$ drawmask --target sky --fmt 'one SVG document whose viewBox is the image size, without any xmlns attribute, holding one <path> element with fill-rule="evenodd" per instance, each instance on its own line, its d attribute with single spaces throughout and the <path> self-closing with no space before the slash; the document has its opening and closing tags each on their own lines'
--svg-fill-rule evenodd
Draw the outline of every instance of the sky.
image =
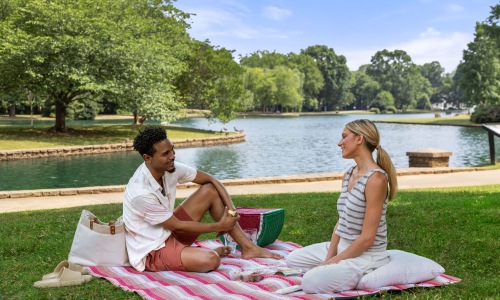
<svg viewBox="0 0 500 300">
<path fill-rule="evenodd" d="M 192 27 L 187 32 L 197 40 L 210 40 L 212 45 L 234 50 L 233 56 L 238 60 L 239 55 L 245 56 L 259 50 L 275 51 L 282 54 L 295 53 L 314 45 L 325 45 L 334 50 L 336 54 L 345 56 L 350 70 L 357 70 L 362 64 L 369 64 L 372 56 L 378 51 L 385 49 L 392 51 L 397 49 L 406 51 L 417 65 L 438 61 L 448 74 L 453 72 L 462 58 L 462 53 L 468 43 L 473 42 L 476 22 L 484 22 L 490 15 L 492 6 L 499 4 L 500 0 L 260 0 L 178 0 L 173 5 L 185 12 L 195 14 L 188 21 Z"/>
</svg>

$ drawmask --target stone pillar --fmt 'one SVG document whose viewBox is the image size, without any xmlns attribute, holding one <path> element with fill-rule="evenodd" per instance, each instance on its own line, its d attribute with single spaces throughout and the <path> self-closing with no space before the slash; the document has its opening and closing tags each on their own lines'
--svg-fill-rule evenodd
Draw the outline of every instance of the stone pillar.
<svg viewBox="0 0 500 300">
<path fill-rule="evenodd" d="M 406 152 L 407 157 L 409 155 L 409 167 L 449 167 L 449 158 L 452 154 L 452 152 L 445 150 L 436 149 L 430 148 Z"/>
</svg>

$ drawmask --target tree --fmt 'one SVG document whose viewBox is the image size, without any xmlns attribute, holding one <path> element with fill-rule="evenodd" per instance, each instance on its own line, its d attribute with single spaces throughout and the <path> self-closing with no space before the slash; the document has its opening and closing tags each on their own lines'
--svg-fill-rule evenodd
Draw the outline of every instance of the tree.
<svg viewBox="0 0 500 300">
<path fill-rule="evenodd" d="M 276 87 L 276 90 L 273 98 L 276 105 L 275 111 L 286 111 L 291 110 L 296 111 L 300 111 L 302 107 L 303 97 L 301 92 L 304 79 L 304 75 L 298 70 L 293 70 L 284 66 L 279 66 L 271 70 L 271 75 Z M 281 106 L 281 109 L 277 108 Z"/>
<path fill-rule="evenodd" d="M 14 10 L 4 10 L 1 14 L 6 15 L 2 21 L 0 29 L 0 88 L 11 89 L 24 86 L 38 95 L 49 98 L 56 107 L 55 131 L 65 130 L 65 118 L 69 104 L 80 99 L 101 99 L 103 95 L 109 98 L 119 99 L 125 106 L 136 109 L 141 109 L 144 113 L 156 118 L 169 118 L 168 113 L 180 105 L 175 100 L 175 90 L 172 84 L 174 78 L 181 73 L 184 67 L 181 59 L 185 53 L 189 37 L 186 32 L 187 25 L 184 20 L 189 16 L 174 8 L 169 1 L 125 0 L 126 1 L 96 0 L 66 1 L 62 0 L 27 0 L 18 2 Z"/>
<path fill-rule="evenodd" d="M 430 85 L 427 79 L 421 75 L 416 65 L 412 62 L 411 58 L 405 51 L 401 50 L 389 51 L 385 49 L 377 52 L 372 58 L 370 66 L 367 69 L 367 74 L 371 76 L 380 83 L 382 89 L 390 92 L 393 96 L 395 100 L 395 104 L 397 108 L 405 110 L 409 107 L 416 105 L 416 101 L 421 97 L 423 92 L 426 96 L 433 92 L 428 89 Z"/>
<path fill-rule="evenodd" d="M 317 97 L 324 85 L 324 80 L 322 74 L 314 60 L 311 56 L 306 55 L 302 53 L 298 54 L 292 52 L 288 54 L 288 60 L 286 64 L 289 68 L 299 70 L 303 74 L 304 78 L 304 83 L 302 89 L 303 96 L 304 100 L 303 105 L 303 109 L 310 111 L 318 110 L 318 101 Z"/>
<path fill-rule="evenodd" d="M 492 105 L 500 103 L 500 31 L 498 27 L 498 22 L 500 15 L 500 5 L 492 7 L 491 16 L 488 18 L 488 22 L 480 23 L 476 23 L 474 42 L 469 43 L 467 48 L 463 52 L 463 58 L 457 69 L 460 74 L 459 87 L 463 94 L 464 100 L 469 107 L 476 105 Z"/>
<path fill-rule="evenodd" d="M 189 54 L 187 58 L 187 67 L 184 71 L 176 80 L 175 85 L 187 107 L 192 108 L 204 109 L 210 111 L 209 118 L 217 118 L 223 122 L 226 122 L 235 117 L 235 111 L 240 110 L 239 103 L 245 94 L 242 78 L 244 70 L 233 59 L 232 52 L 224 48 L 220 48 L 212 46 L 209 41 L 203 42 L 192 40 Z"/>
<path fill-rule="evenodd" d="M 351 91 L 354 97 L 356 109 L 360 109 L 362 110 L 366 109 L 371 102 L 376 99 L 377 94 L 381 91 L 380 84 L 371 77 L 367 75 L 364 71 L 356 71 L 352 73 L 352 78 Z"/>
<path fill-rule="evenodd" d="M 271 107 L 275 105 L 274 99 L 277 88 L 275 81 L 272 78 L 270 70 L 261 68 L 249 68 L 245 67 L 245 72 L 243 76 L 243 80 L 245 89 L 250 92 L 254 102 L 253 107 L 259 107 L 259 110 L 266 112 Z"/>
<path fill-rule="evenodd" d="M 394 106 L 394 98 L 390 92 L 386 91 L 380 91 L 376 96 L 374 100 L 370 102 L 369 107 L 372 108 L 378 108 L 380 111 L 385 112 L 390 106 Z"/>
<path fill-rule="evenodd" d="M 424 77 L 428 79 L 431 84 L 433 88 L 439 88 L 442 84 L 443 76 L 445 69 L 441 66 L 439 62 L 435 61 L 431 62 L 433 63 L 425 63 L 424 65 L 420 66 L 420 72 Z"/>
<path fill-rule="evenodd" d="M 281 54 L 274 51 L 270 52 L 266 50 L 260 52 L 260 50 L 245 56 L 240 57 L 240 63 L 242 66 L 256 68 L 256 67 L 263 68 L 272 69 L 276 67 L 285 65 L 287 58 L 284 54 Z"/>
<path fill-rule="evenodd" d="M 334 50 L 324 45 L 315 45 L 302 50 L 301 53 L 311 56 L 315 61 L 323 76 L 324 84 L 317 97 L 320 103 L 320 108 L 324 110 L 332 110 L 341 105 L 347 96 L 349 91 L 350 77 L 350 72 L 346 64 L 346 60 L 345 56 L 335 54 Z"/>
</svg>

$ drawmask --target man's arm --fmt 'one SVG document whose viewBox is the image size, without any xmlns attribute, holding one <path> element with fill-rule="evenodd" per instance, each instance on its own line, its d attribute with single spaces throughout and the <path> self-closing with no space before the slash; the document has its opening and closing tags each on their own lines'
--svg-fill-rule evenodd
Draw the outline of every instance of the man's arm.
<svg viewBox="0 0 500 300">
<path fill-rule="evenodd" d="M 178 219 L 173 215 L 165 221 L 161 223 L 164 228 L 169 230 L 173 232 L 186 233 L 206 233 L 223 231 L 226 232 L 232 230 L 239 219 L 239 216 L 235 217 L 230 217 L 228 213 L 228 209 L 226 206 L 224 213 L 219 221 L 214 223 L 207 223 L 192 221 L 182 221 Z"/>
</svg>

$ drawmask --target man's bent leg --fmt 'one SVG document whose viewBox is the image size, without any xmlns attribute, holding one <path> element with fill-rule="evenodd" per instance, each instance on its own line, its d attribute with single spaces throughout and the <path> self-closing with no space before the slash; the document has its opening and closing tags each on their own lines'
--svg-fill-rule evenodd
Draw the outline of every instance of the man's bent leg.
<svg viewBox="0 0 500 300">
<path fill-rule="evenodd" d="M 215 256 L 216 254 L 215 262 L 212 253 L 205 253 L 206 251 L 199 252 L 199 260 L 195 262 L 196 264 L 194 269 L 189 256 L 183 260 L 184 252 L 191 253 L 191 251 L 185 251 L 190 248 L 201 250 L 201 248 L 189 247 L 197 238 L 200 234 L 178 233 L 172 233 L 170 237 L 165 242 L 165 246 L 162 248 L 149 253 L 146 259 L 146 271 L 168 271 L 172 270 L 189 271 L 195 271 L 204 272 L 212 270 L 215 265 L 217 268 L 220 263 L 220 259 L 214 251 Z M 183 221 L 192 221 L 192 219 L 187 213 L 181 205 L 174 212 L 175 217 Z M 187 260 L 188 266 L 184 265 L 184 260 Z M 203 249 L 212 252 L 211 250 Z"/>
<path fill-rule="evenodd" d="M 215 221 L 219 221 L 225 211 L 225 206 L 216 189 L 212 184 L 203 184 L 200 188 L 187 198 L 184 201 L 181 205 L 189 216 L 195 221 L 200 221 L 208 210 Z M 280 259 L 283 258 L 281 256 L 259 247 L 252 243 L 252 242 L 244 233 L 237 222 L 236 225 L 229 233 L 240 247 L 242 250 L 242 258 L 249 258 L 260 257 Z"/>
</svg>

